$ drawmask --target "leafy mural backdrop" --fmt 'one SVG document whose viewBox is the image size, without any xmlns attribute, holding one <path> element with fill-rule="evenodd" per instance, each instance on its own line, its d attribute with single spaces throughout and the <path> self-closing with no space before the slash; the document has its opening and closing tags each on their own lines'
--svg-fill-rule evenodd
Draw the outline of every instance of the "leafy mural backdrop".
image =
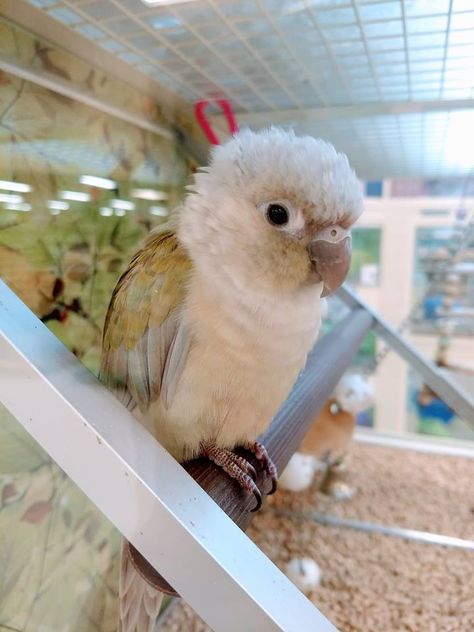
<svg viewBox="0 0 474 632">
<path fill-rule="evenodd" d="M 8 74 L 0 72 L 0 180 L 28 183 L 32 191 L 22 194 L 22 203 L 31 207 L 30 211 L 15 211 L 0 203 L 0 276 L 87 367 L 96 374 L 99 364 L 102 323 L 113 286 L 147 232 L 164 218 L 157 213 L 171 212 L 179 203 L 188 176 L 195 166 L 177 144 L 156 136 Z M 27 632 L 107 632 L 115 630 L 116 613 L 119 534 L 4 408 L 0 406 L 0 629 Z M 6 22 L 0 20 L 0 53 L 54 74 L 120 106 L 165 124 L 160 108 L 145 96 L 63 51 L 57 49 Z M 51 212 L 51 200 L 60 201 L 63 190 L 81 191 L 91 196 L 88 202 L 70 202 L 67 210 Z M 81 173 L 110 178 L 116 182 L 115 190 L 107 190 L 82 186 L 79 181 Z M 155 202 L 131 197 L 133 187 L 157 189 L 166 201 Z M 134 200 L 134 211 L 114 210 L 114 200 Z"/>
</svg>

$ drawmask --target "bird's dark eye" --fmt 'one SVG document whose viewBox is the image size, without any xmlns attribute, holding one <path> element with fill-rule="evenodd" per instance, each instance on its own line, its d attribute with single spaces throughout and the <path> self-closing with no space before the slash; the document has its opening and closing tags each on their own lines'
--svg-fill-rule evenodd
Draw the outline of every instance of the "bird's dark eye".
<svg viewBox="0 0 474 632">
<path fill-rule="evenodd" d="M 287 209 L 283 206 L 279 204 L 270 204 L 267 209 L 266 215 L 270 223 L 277 226 L 281 226 L 287 224 L 289 220 L 289 214 Z"/>
</svg>

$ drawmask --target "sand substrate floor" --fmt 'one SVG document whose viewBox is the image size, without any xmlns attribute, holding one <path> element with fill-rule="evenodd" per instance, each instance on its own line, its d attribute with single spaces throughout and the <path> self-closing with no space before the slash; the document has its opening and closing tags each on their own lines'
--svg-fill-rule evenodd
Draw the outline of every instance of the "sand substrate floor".
<svg viewBox="0 0 474 632">
<path fill-rule="evenodd" d="M 307 597 L 343 632 L 474 632 L 474 551 L 404 540 L 389 536 L 320 525 L 300 515 L 314 510 L 331 515 L 408 528 L 474 540 L 474 460 L 355 444 L 351 450 L 346 481 L 357 490 L 352 500 L 336 501 L 316 491 L 316 486 L 303 493 L 278 492 L 257 515 L 247 534 L 282 570 L 292 557 L 311 557 L 322 569 L 322 584 Z M 167 632 L 207 632 L 209 628 L 182 601 L 173 610 L 160 630 Z M 277 515 L 280 510 L 295 512 L 290 516 Z M 245 630 L 245 621 L 240 629 Z"/>
</svg>

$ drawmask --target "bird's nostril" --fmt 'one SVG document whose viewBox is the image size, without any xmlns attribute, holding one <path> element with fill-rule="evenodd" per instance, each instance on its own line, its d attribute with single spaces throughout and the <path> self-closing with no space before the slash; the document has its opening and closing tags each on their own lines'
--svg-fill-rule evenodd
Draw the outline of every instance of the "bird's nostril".
<svg viewBox="0 0 474 632">
<path fill-rule="evenodd" d="M 335 237 L 337 235 L 337 231 L 336 229 L 332 229 L 331 232 L 331 236 Z"/>
</svg>

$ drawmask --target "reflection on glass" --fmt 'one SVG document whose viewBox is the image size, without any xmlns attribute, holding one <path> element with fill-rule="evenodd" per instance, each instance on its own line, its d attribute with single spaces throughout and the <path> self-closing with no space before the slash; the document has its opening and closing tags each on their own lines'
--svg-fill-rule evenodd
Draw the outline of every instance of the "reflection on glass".
<svg viewBox="0 0 474 632">
<path fill-rule="evenodd" d="M 4 72 L 0 78 L 0 276 L 57 337 L 94 373 L 98 372 L 103 319 L 114 285 L 146 234 L 166 218 L 179 201 L 193 165 L 178 145 Z M 115 632 L 116 615 L 120 535 L 9 414 L 0 405 L 0 628 L 30 632 Z M 153 111 L 153 116 L 163 124 L 149 99 L 80 60 L 2 22 L 2 52 L 29 63 L 34 56 L 37 66 L 82 85 L 86 81 L 88 90 L 124 108 L 143 113 Z"/>
<path fill-rule="evenodd" d="M 112 632 L 116 630 L 117 593 L 120 535 L 115 529 L 7 411 L 0 404 L 0 628 L 30 632 L 91 631 Z"/>
</svg>

